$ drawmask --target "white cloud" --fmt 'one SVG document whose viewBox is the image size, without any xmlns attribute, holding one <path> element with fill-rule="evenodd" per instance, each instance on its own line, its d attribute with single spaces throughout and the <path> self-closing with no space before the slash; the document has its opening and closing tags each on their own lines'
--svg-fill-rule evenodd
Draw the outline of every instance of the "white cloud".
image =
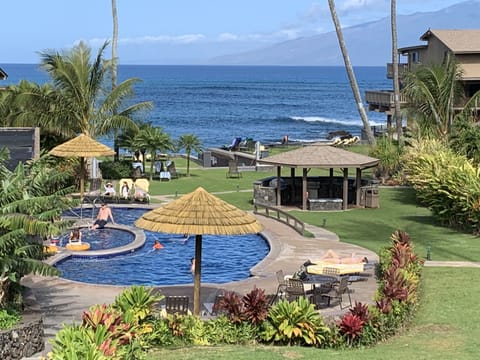
<svg viewBox="0 0 480 360">
<path fill-rule="evenodd" d="M 338 8 L 344 11 L 346 11 L 365 8 L 374 6 L 379 5 L 384 5 L 385 1 L 386 0 L 347 0 Z"/>
</svg>

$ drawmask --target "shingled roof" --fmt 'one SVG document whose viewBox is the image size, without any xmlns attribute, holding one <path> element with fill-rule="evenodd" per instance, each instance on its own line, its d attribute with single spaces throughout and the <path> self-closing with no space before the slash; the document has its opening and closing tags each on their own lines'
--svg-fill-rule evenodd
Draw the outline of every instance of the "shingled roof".
<svg viewBox="0 0 480 360">
<path fill-rule="evenodd" d="M 447 47 L 455 54 L 480 53 L 480 29 L 448 30 L 444 30 L 430 29 L 423 34 L 419 40 L 428 41 L 431 36 L 435 36 L 437 38 Z"/>
<path fill-rule="evenodd" d="M 259 163 L 268 165 L 283 166 L 294 168 L 358 168 L 362 169 L 377 166 L 380 160 L 375 158 L 345 150 L 328 145 L 309 145 L 294 150 L 271 156 L 258 160 Z"/>
</svg>

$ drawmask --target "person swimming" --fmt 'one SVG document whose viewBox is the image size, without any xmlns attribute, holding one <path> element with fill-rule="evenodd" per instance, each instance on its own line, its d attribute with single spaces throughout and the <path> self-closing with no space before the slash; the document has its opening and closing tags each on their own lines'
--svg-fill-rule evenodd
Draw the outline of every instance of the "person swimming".
<svg viewBox="0 0 480 360">
<path fill-rule="evenodd" d="M 154 243 L 153 248 L 154 250 L 158 250 L 163 248 L 163 246 L 160 242 L 159 240 L 155 240 Z"/>
</svg>

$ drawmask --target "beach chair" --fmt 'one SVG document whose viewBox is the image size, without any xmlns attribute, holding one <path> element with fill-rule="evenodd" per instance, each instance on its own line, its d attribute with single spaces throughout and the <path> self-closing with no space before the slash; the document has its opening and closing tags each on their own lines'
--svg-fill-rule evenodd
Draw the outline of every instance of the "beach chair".
<svg viewBox="0 0 480 360">
<path fill-rule="evenodd" d="M 165 309 L 168 315 L 169 314 L 173 314 L 186 315 L 188 314 L 189 306 L 189 297 L 187 296 L 168 296 L 165 298 L 166 302 Z"/>
<path fill-rule="evenodd" d="M 118 183 L 117 200 L 120 202 L 124 201 L 131 202 L 133 199 L 134 187 L 134 183 L 133 179 L 129 178 L 121 178 Z M 122 188 L 125 183 L 128 187 L 128 193 L 123 193 Z"/>
<path fill-rule="evenodd" d="M 114 202 L 118 199 L 118 194 L 116 190 L 117 185 L 117 181 L 107 181 L 103 186 L 103 190 L 100 197 L 101 198 L 103 202 Z M 112 191 L 113 188 L 113 193 Z"/>
<path fill-rule="evenodd" d="M 233 160 L 229 161 L 229 168 L 226 174 L 226 178 L 241 178 L 242 176 L 241 172 L 238 169 L 238 165 L 237 161 Z"/>
<path fill-rule="evenodd" d="M 148 180 L 143 178 L 138 178 L 140 179 L 136 179 L 134 184 L 135 186 L 135 190 L 134 197 L 136 201 L 140 201 L 150 203 L 149 185 L 149 181 Z"/>
</svg>

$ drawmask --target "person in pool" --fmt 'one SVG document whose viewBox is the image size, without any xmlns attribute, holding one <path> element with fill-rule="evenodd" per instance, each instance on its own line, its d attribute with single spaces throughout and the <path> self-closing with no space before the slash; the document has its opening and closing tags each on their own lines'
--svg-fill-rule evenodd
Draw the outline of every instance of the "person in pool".
<svg viewBox="0 0 480 360">
<path fill-rule="evenodd" d="M 81 243 L 82 235 L 82 234 L 78 228 L 76 228 L 70 233 L 69 238 L 69 243 Z"/>
<path fill-rule="evenodd" d="M 154 243 L 153 248 L 154 250 L 158 250 L 163 248 L 163 246 L 160 242 L 159 240 L 155 240 Z"/>
<path fill-rule="evenodd" d="M 113 224 L 115 223 L 113 217 L 111 210 L 107 205 L 106 203 L 103 203 L 98 213 L 96 220 L 92 226 L 93 231 L 94 230 L 99 229 L 103 229 L 107 223 L 109 218 Z"/>
</svg>

